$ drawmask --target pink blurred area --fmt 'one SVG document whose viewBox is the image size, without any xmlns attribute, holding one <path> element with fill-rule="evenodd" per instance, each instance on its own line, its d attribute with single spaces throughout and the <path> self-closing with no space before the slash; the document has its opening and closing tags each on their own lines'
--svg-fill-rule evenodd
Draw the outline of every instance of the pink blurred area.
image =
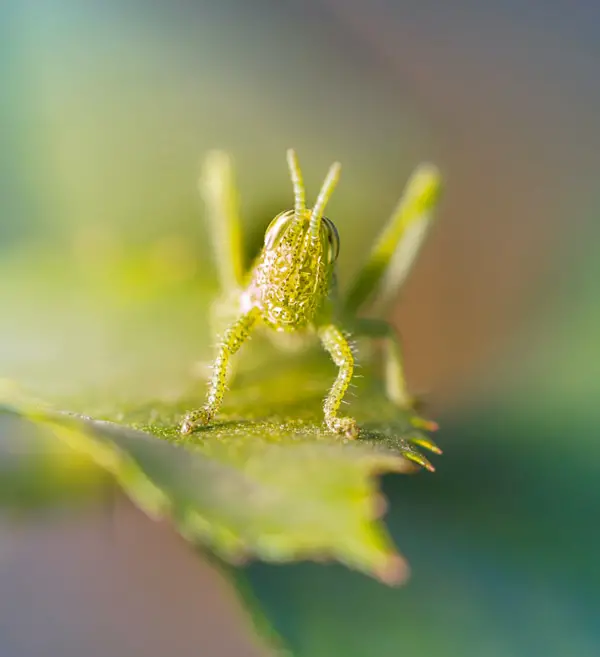
<svg viewBox="0 0 600 657">
<path fill-rule="evenodd" d="M 123 499 L 117 499 L 103 510 L 57 514 L 41 519 L 0 524 L 0 654 L 6 657 L 58 656 L 63 657 L 98 657 L 119 656 L 162 657 L 173 654 L 183 657 L 203 655 L 253 657 L 266 654 L 252 635 L 250 620 L 239 607 L 234 593 L 216 571 L 167 525 L 153 522 Z"/>
</svg>

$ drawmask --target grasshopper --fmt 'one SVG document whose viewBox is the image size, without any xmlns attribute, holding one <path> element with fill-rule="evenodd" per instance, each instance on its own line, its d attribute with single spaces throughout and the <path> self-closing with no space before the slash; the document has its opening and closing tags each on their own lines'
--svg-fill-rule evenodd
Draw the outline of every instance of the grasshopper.
<svg viewBox="0 0 600 657">
<path fill-rule="evenodd" d="M 230 158 L 220 151 L 212 152 L 207 159 L 201 179 L 201 188 L 208 207 L 214 249 L 222 287 L 235 316 L 220 338 L 204 407 L 187 413 L 180 427 L 181 434 L 189 434 L 197 428 L 212 422 L 220 408 L 226 388 L 229 361 L 258 325 L 278 333 L 298 333 L 319 340 L 338 368 L 337 376 L 324 402 L 323 408 L 325 424 L 331 432 L 353 438 L 358 436 L 358 425 L 352 417 L 340 415 L 339 409 L 352 379 L 355 363 L 349 336 L 368 337 L 384 341 L 385 387 L 388 398 L 399 407 L 409 411 L 413 426 L 434 430 L 435 423 L 422 419 L 414 412 L 415 401 L 409 394 L 403 368 L 401 343 L 395 329 L 382 318 L 363 317 L 360 312 L 368 302 L 375 309 L 388 307 L 407 277 L 432 223 L 432 216 L 440 194 L 440 174 L 432 164 L 421 164 L 408 181 L 404 193 L 345 295 L 338 293 L 335 268 L 340 248 L 339 232 L 324 211 L 339 178 L 341 166 L 338 161 L 331 166 L 312 209 L 308 209 L 302 174 L 295 150 L 288 149 L 287 159 L 294 195 L 294 207 L 277 215 L 266 229 L 263 248 L 249 271 L 244 275 L 242 239 Z"/>
</svg>

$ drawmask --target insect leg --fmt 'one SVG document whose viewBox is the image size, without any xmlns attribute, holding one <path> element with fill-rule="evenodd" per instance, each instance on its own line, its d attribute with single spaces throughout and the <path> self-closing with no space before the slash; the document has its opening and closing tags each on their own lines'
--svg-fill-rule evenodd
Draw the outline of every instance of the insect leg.
<svg viewBox="0 0 600 657">
<path fill-rule="evenodd" d="M 180 430 L 182 434 L 190 434 L 195 428 L 209 423 L 217 413 L 221 405 L 226 387 L 228 365 L 230 359 L 240 348 L 247 339 L 258 318 L 258 312 L 255 308 L 248 313 L 243 315 L 226 330 L 219 346 L 217 356 L 214 362 L 212 375 L 210 380 L 205 404 L 202 409 L 194 410 L 187 413 L 182 423 Z"/>
<path fill-rule="evenodd" d="M 235 186 L 231 159 L 226 152 L 219 151 L 210 151 L 206 157 L 199 181 L 199 188 L 205 203 L 215 261 L 217 268 L 221 287 L 225 295 L 241 287 L 244 271 L 244 262 L 237 190 Z"/>
<path fill-rule="evenodd" d="M 433 212 L 438 200 L 441 185 L 440 174 L 433 165 L 423 164 L 417 168 L 409 180 L 402 196 L 364 264 L 350 287 L 343 303 L 344 312 L 349 317 L 353 317 L 366 302 L 374 301 L 378 308 L 384 308 L 395 296 L 407 277 L 424 241 L 432 222 Z"/>
<path fill-rule="evenodd" d="M 383 340 L 384 348 L 385 383 L 387 397 L 400 408 L 411 411 L 416 406 L 416 400 L 410 395 L 404 373 L 402 347 L 400 337 L 392 325 L 382 319 L 359 318 L 354 322 L 354 334 L 358 337 L 362 336 Z M 429 430 L 437 430 L 437 424 L 413 414 L 411 421 L 413 426 Z"/>
<path fill-rule="evenodd" d="M 358 431 L 355 419 L 348 417 L 338 417 L 338 411 L 344 396 L 350 384 L 354 367 L 354 357 L 350 345 L 341 330 L 332 324 L 319 328 L 319 336 L 324 347 L 330 354 L 334 362 L 339 368 L 337 377 L 324 403 L 324 411 L 325 421 L 329 429 L 336 433 L 340 433 L 353 438 L 357 436 Z"/>
</svg>

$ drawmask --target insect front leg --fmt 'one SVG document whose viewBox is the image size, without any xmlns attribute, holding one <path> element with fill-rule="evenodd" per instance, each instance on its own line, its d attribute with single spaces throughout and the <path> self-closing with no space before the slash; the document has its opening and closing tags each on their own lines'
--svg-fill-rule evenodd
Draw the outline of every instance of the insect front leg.
<svg viewBox="0 0 600 657">
<path fill-rule="evenodd" d="M 392 325 L 386 321 L 379 319 L 361 318 L 356 320 L 353 326 L 355 335 L 384 340 L 385 382 L 386 393 L 389 399 L 402 409 L 412 411 L 416 404 L 415 398 L 410 395 L 408 388 L 404 371 L 402 349 L 400 337 Z M 437 424 L 413 414 L 410 421 L 415 427 L 430 430 L 437 430 Z"/>
<path fill-rule="evenodd" d="M 182 434 L 190 434 L 197 427 L 208 424 L 214 417 L 221 406 L 226 386 L 228 365 L 230 359 L 240 348 L 247 339 L 258 318 L 258 309 L 252 309 L 228 327 L 219 346 L 217 356 L 213 365 L 213 370 L 204 407 L 200 409 L 188 412 L 183 421 L 180 430 Z"/>
<path fill-rule="evenodd" d="M 325 421 L 329 429 L 336 433 L 344 434 L 348 437 L 355 438 L 358 433 L 356 422 L 352 417 L 339 417 L 338 412 L 344 396 L 350 384 L 354 368 L 354 357 L 350 345 L 341 330 L 331 323 L 319 329 L 319 336 L 324 347 L 329 353 L 339 369 L 337 377 L 324 403 L 324 411 Z"/>
</svg>

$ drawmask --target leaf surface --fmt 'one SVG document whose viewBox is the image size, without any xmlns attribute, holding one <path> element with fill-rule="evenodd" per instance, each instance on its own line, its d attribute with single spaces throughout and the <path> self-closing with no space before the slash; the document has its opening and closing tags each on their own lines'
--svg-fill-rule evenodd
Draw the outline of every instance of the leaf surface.
<svg viewBox="0 0 600 657">
<path fill-rule="evenodd" d="M 437 449 L 425 434 L 414 429 L 406 416 L 386 400 L 376 376 L 367 368 L 346 411 L 358 419 L 362 435 L 355 442 L 332 435 L 323 427 L 321 402 L 335 375 L 335 368 L 321 351 L 313 348 L 299 354 L 282 354 L 258 337 L 238 361 L 238 371 L 216 424 L 185 438 L 177 430 L 183 413 L 203 402 L 205 384 L 182 368 L 179 380 L 173 362 L 185 364 L 185 356 L 194 350 L 195 335 L 185 317 L 192 303 L 201 317 L 206 317 L 206 297 L 203 310 L 198 291 L 189 285 L 188 294 L 171 295 L 163 288 L 129 303 L 124 321 L 122 304 L 113 304 L 109 313 L 101 303 L 85 321 L 99 320 L 114 344 L 127 345 L 127 353 L 115 358 L 113 371 L 93 393 L 83 384 L 75 394 L 43 394 L 53 405 L 49 407 L 7 395 L 4 417 L 20 414 L 57 441 L 89 469 L 91 463 L 112 476 L 126 492 L 151 517 L 170 517 L 182 535 L 192 542 L 207 546 L 223 559 L 236 563 L 249 557 L 278 562 L 300 559 L 334 559 L 392 584 L 404 580 L 408 568 L 395 549 L 380 519 L 386 505 L 378 490 L 377 476 L 384 472 L 413 472 L 417 464 L 432 468 L 416 445 Z M 140 389 L 128 394 L 119 382 L 123 363 L 139 365 Z M 75 312 L 72 326 L 60 335 L 62 340 L 82 341 Z M 196 348 L 199 354 L 210 354 L 205 331 Z M 7 460 L 0 455 L 0 476 L 7 477 Z M 114 399 L 109 395 L 111 375 L 114 381 Z M 14 432 L 8 431 L 4 444 L 14 440 Z M 163 360 L 168 386 L 161 378 Z M 136 377 L 128 370 L 128 385 Z M 54 468 L 59 461 L 46 460 Z"/>
</svg>

